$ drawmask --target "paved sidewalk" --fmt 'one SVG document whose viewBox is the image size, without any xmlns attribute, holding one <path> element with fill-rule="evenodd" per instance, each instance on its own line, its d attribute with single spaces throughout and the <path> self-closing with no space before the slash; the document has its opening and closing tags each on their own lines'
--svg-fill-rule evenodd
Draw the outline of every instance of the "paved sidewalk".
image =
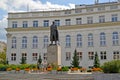
<svg viewBox="0 0 120 80">
<path fill-rule="evenodd" d="M 72 74 L 60 74 L 62 73 L 57 74 L 53 73 L 49 73 L 45 72 L 44 74 L 44 72 L 40 73 L 25 73 L 25 74 L 21 72 L 20 73 L 10 72 L 0 72 L 0 80 L 120 80 L 120 74 L 106 74 L 102 73 L 92 74 L 74 74 L 76 73 Z"/>
</svg>

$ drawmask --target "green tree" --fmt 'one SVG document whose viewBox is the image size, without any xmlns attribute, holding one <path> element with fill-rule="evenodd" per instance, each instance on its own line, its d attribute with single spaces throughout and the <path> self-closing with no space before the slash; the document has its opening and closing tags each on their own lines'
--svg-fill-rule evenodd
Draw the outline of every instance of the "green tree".
<svg viewBox="0 0 120 80">
<path fill-rule="evenodd" d="M 25 57 L 22 56 L 20 64 L 26 64 L 26 60 Z"/>
<path fill-rule="evenodd" d="M 95 54 L 94 62 L 94 66 L 95 68 L 99 68 L 100 66 L 100 62 L 97 52 Z"/>
<path fill-rule="evenodd" d="M 72 62 L 71 65 L 74 67 L 79 67 L 79 59 L 77 55 L 77 50 L 75 49 Z"/>
<path fill-rule="evenodd" d="M 7 63 L 6 60 L 6 47 L 5 47 L 3 52 L 0 52 L 0 63 L 2 64 L 6 64 Z"/>
</svg>

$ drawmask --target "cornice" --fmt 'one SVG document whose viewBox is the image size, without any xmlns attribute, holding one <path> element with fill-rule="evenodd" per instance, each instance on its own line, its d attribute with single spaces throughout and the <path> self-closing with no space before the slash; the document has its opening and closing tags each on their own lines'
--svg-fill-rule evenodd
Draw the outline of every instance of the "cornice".
<svg viewBox="0 0 120 80">
<path fill-rule="evenodd" d="M 77 13 L 71 14 L 67 14 L 56 16 L 41 16 L 31 17 L 27 17 L 23 18 L 25 17 L 12 18 L 8 18 L 8 20 L 12 20 L 19 19 L 17 20 L 22 19 L 31 19 L 36 18 L 34 19 L 45 18 L 56 18 L 57 17 L 58 18 L 67 17 L 80 16 L 92 15 L 96 14 L 109 13 L 116 12 L 120 12 L 120 9 L 116 9 L 118 10 L 112 10 L 98 11 L 96 12 L 92 11 L 94 12 L 90 12 L 86 13 L 88 12 L 84 13 Z"/>
<path fill-rule="evenodd" d="M 58 30 L 68 30 L 81 29 L 94 28 L 107 27 L 120 25 L 120 22 L 108 22 L 104 23 L 100 23 L 88 24 L 77 25 L 65 26 L 60 26 L 59 25 Z M 20 27 L 18 28 L 6 28 L 6 31 L 9 32 L 17 32 L 21 31 L 19 32 L 24 31 L 48 31 L 49 29 L 49 27 L 40 27 L 36 28 L 32 27 L 24 28 Z"/>
</svg>

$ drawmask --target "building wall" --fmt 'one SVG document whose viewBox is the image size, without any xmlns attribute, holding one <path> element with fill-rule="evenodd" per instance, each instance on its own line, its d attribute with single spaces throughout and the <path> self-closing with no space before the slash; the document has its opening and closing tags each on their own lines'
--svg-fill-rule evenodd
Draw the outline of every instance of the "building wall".
<svg viewBox="0 0 120 80">
<path fill-rule="evenodd" d="M 60 20 L 60 26 L 58 27 L 60 43 L 62 52 L 61 58 L 62 62 L 62 65 L 66 66 L 70 66 L 70 65 L 74 51 L 76 48 L 78 52 L 82 52 L 82 60 L 80 60 L 80 66 L 84 67 L 88 67 L 93 66 L 93 61 L 95 60 L 89 60 L 88 53 L 89 52 L 94 52 L 94 55 L 97 51 L 101 64 L 102 64 L 107 61 L 113 60 L 113 53 L 114 51 L 118 51 L 119 52 L 118 56 L 120 57 L 120 52 L 119 48 L 120 48 L 119 44 L 115 46 L 113 46 L 112 41 L 113 40 L 112 37 L 113 32 L 118 32 L 119 38 L 120 36 L 120 13 L 119 15 L 120 4 L 118 3 L 114 3 L 119 6 L 117 7 L 119 8 L 112 10 L 110 10 L 110 6 L 114 4 L 107 4 L 106 3 L 105 8 L 107 10 L 99 12 L 96 7 L 100 6 L 101 5 L 96 6 L 94 5 L 91 7 L 95 9 L 94 10 L 93 12 L 86 12 L 86 8 L 79 8 L 82 9 L 82 13 L 77 13 L 79 14 L 74 13 L 75 11 L 75 9 L 71 10 L 71 14 L 64 14 L 65 11 L 67 11 L 67 10 L 55 11 L 51 12 L 53 11 L 44 12 L 44 15 L 43 12 L 34 12 L 16 13 L 9 13 L 8 20 L 8 28 L 6 29 L 7 31 L 7 54 L 10 64 L 19 64 L 20 62 L 22 52 L 23 53 L 27 53 L 27 63 L 33 64 L 31 63 L 37 63 L 37 61 L 33 61 L 32 57 L 32 53 L 37 53 L 42 55 L 42 59 L 44 57 L 44 53 L 47 53 L 47 48 L 44 48 L 43 39 L 45 35 L 47 35 L 49 40 L 50 33 L 49 28 L 50 27 L 43 27 L 43 21 L 45 20 L 49 20 L 49 26 L 51 25 L 52 21 L 56 20 Z M 100 33 L 103 32 L 104 32 L 106 36 L 106 45 L 104 46 L 100 46 Z M 33 36 L 37 36 L 38 38 L 38 48 L 34 49 L 32 47 L 32 42 Z M 77 34 L 81 34 L 82 36 L 82 45 L 81 47 L 77 47 L 76 45 L 77 43 L 76 39 Z M 89 47 L 88 44 L 88 34 L 91 33 L 93 34 L 93 46 Z M 27 48 L 23 49 L 22 48 L 22 37 L 25 36 L 27 37 Z M 70 35 L 71 37 L 71 47 L 66 47 L 66 35 Z M 106 51 L 106 53 L 107 59 L 103 60 L 101 60 L 101 51 Z M 111 15 L 113 14 L 117 14 L 117 19 L 119 19 L 115 22 L 112 22 L 111 19 Z M 12 42 L 12 38 L 15 37 L 16 37 L 16 48 L 11 48 Z M 99 23 L 99 16 L 100 16 L 103 15 L 105 16 L 105 22 L 103 23 Z M 91 24 L 87 24 L 87 17 L 89 17 L 92 16 L 93 18 L 93 23 Z M 82 18 L 82 24 L 80 25 L 76 25 L 76 18 L 80 18 L 78 17 Z M 31 23 L 35 20 L 38 20 L 38 26 L 39 27 L 35 28 L 32 27 L 33 23 Z M 22 28 L 22 22 L 24 21 L 28 21 L 28 28 Z M 12 21 L 17 21 L 18 23 L 18 27 L 16 28 L 12 28 Z M 67 19 L 71 19 L 71 24 L 70 26 L 66 26 L 65 24 L 65 20 Z M 14 61 L 11 60 L 11 53 L 16 53 L 16 60 Z M 70 52 L 71 53 L 70 60 L 66 60 L 66 52 Z M 120 42 L 120 37 L 119 40 Z M 50 45 L 50 40 L 49 43 Z"/>
</svg>

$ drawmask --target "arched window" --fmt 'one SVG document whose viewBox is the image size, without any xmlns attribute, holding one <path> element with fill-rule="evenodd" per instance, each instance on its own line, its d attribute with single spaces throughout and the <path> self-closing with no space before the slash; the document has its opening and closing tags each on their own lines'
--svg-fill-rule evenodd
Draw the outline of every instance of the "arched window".
<svg viewBox="0 0 120 80">
<path fill-rule="evenodd" d="M 44 36 L 44 40 L 43 38 L 44 44 L 44 48 L 47 48 L 48 44 L 48 36 Z"/>
<path fill-rule="evenodd" d="M 113 32 L 112 36 L 113 44 L 114 45 L 119 45 L 119 39 L 118 32 Z"/>
<path fill-rule="evenodd" d="M 12 37 L 12 48 L 16 48 L 16 44 L 17 42 L 16 37 Z"/>
<path fill-rule="evenodd" d="M 106 37 L 104 32 L 100 33 L 100 46 L 106 46 Z"/>
<path fill-rule="evenodd" d="M 66 47 L 71 47 L 71 39 L 70 35 L 66 35 Z"/>
<path fill-rule="evenodd" d="M 91 33 L 89 34 L 88 35 L 88 46 L 93 46 L 93 34 Z"/>
<path fill-rule="evenodd" d="M 33 38 L 33 42 L 32 40 L 33 44 L 33 48 L 38 48 L 38 38 L 39 37 L 35 36 Z"/>
<path fill-rule="evenodd" d="M 77 34 L 77 47 L 81 47 L 82 45 L 82 35 L 81 34 Z"/>
<path fill-rule="evenodd" d="M 27 37 L 25 36 L 23 37 L 22 38 L 22 48 L 27 48 Z"/>
</svg>

